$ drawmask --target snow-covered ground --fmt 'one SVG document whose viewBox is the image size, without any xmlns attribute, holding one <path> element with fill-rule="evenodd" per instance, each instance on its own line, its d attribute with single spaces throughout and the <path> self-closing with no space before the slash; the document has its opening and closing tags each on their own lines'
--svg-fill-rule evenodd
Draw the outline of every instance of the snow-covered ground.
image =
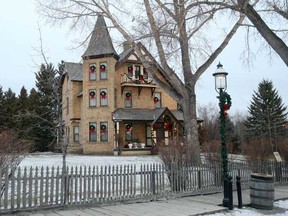
<svg viewBox="0 0 288 216">
<path fill-rule="evenodd" d="M 67 154 L 66 160 L 67 166 L 91 166 L 114 165 L 123 165 L 138 164 L 136 165 L 144 164 L 161 163 L 161 159 L 157 156 L 103 156 L 83 155 Z M 21 163 L 20 162 L 20 167 L 33 167 L 37 166 L 40 167 L 42 166 L 47 167 L 45 166 L 53 167 L 62 166 L 62 155 L 49 152 L 45 153 L 34 153 L 27 155 Z"/>
<path fill-rule="evenodd" d="M 146 164 L 161 163 L 161 159 L 157 156 L 97 156 L 89 155 L 91 156 L 83 155 L 76 155 L 68 154 L 66 160 L 68 166 L 92 166 L 115 165 L 124 165 L 137 164 L 135 165 Z M 288 216 L 288 200 L 276 201 L 274 210 L 259 210 L 247 207 L 240 209 L 235 208 L 234 210 L 230 211 L 213 214 L 210 216 L 256 216 L 265 215 L 284 216 Z M 33 167 L 37 166 L 40 167 L 42 166 L 47 167 L 45 166 L 53 167 L 62 166 L 62 155 L 49 152 L 47 153 L 36 153 L 30 154 L 21 162 L 20 167 Z"/>
<path fill-rule="evenodd" d="M 281 201 L 276 201 L 274 204 L 274 209 L 272 210 L 260 210 L 248 207 L 244 207 L 243 209 L 239 209 L 235 208 L 234 210 L 230 211 L 213 214 L 210 214 L 210 216 L 260 216 L 264 215 L 283 216 L 288 216 L 288 200 L 279 200 Z"/>
</svg>

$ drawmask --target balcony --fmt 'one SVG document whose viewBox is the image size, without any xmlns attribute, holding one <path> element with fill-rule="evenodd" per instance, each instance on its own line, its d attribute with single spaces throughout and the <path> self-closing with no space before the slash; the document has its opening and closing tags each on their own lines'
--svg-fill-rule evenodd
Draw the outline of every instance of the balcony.
<svg viewBox="0 0 288 216">
<path fill-rule="evenodd" d="M 156 84 L 151 77 L 147 76 L 139 75 L 141 76 L 134 76 L 136 75 L 129 76 L 125 73 L 124 75 L 121 75 L 121 89 L 122 95 L 125 88 L 126 87 L 134 87 L 138 88 L 138 95 L 140 95 L 142 89 L 145 88 L 151 88 L 151 95 L 152 97 L 156 88 Z"/>
</svg>

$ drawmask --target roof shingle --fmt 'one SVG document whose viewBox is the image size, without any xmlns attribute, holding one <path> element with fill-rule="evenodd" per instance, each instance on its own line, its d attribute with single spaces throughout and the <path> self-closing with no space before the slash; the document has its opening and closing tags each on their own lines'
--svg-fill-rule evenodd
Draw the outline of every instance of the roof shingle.
<svg viewBox="0 0 288 216">
<path fill-rule="evenodd" d="M 114 55 L 118 56 L 115 50 L 110 36 L 103 16 L 102 15 L 98 15 L 98 16 L 93 32 L 92 30 L 90 41 L 86 50 L 82 56 L 82 58 L 102 56 L 103 55 Z"/>
<path fill-rule="evenodd" d="M 83 74 L 82 69 L 83 71 L 83 65 L 81 63 L 77 63 L 65 62 L 65 65 L 64 74 L 68 74 L 69 77 L 71 81 L 83 81 Z"/>
</svg>

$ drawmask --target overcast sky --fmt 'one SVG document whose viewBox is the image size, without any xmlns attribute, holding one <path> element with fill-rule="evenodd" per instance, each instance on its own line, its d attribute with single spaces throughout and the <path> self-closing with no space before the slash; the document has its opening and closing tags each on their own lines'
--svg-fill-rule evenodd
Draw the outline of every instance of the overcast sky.
<svg viewBox="0 0 288 216">
<path fill-rule="evenodd" d="M 44 51 L 49 61 L 56 65 L 62 60 L 73 62 L 80 62 L 83 51 L 83 47 L 76 50 L 70 48 L 76 45 L 72 41 L 74 38 L 69 35 L 67 30 L 47 25 L 44 21 L 40 19 L 35 10 L 34 0 L 18 0 L 14 1 L 5 1 L 1 2 L 0 15 L 0 24 L 1 28 L 0 41 L 0 57 L 1 55 L 0 84 L 5 92 L 9 87 L 18 94 L 23 84 L 29 92 L 35 85 L 35 74 L 43 60 L 37 51 L 40 46 L 38 24 L 39 23 L 41 28 Z M 219 103 L 216 98 L 217 94 L 214 88 L 214 79 L 213 74 L 219 61 L 223 64 L 224 69 L 229 73 L 228 78 L 228 92 L 232 98 L 232 102 L 231 113 L 242 112 L 246 112 L 249 105 L 254 90 L 257 90 L 259 82 L 265 79 L 272 80 L 274 85 L 286 106 L 288 105 L 288 98 L 287 89 L 288 77 L 287 68 L 283 62 L 277 57 L 271 62 L 269 58 L 262 51 L 254 62 L 254 67 L 249 69 L 244 66 L 240 57 L 240 53 L 243 49 L 243 35 L 239 34 L 230 43 L 225 51 L 219 56 L 206 73 L 202 76 L 197 85 L 197 105 L 206 105 L 212 102 L 215 106 Z"/>
</svg>

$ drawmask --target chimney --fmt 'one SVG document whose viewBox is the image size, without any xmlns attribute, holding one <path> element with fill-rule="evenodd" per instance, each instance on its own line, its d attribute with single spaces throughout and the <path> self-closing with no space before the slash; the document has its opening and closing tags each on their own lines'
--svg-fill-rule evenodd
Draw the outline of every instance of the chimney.
<svg viewBox="0 0 288 216">
<path fill-rule="evenodd" d="M 132 45 L 129 41 L 124 41 L 123 44 L 123 48 L 124 50 L 122 51 L 125 51 L 133 46 Z"/>
</svg>

